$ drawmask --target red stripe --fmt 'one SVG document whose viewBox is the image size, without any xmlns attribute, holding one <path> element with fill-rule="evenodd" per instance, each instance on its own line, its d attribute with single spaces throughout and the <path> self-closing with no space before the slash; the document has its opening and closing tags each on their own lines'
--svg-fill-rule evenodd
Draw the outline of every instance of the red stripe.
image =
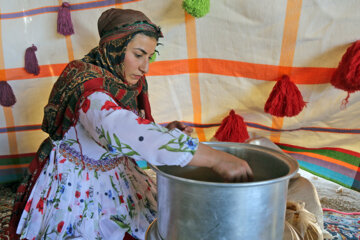
<svg viewBox="0 0 360 240">
<path fill-rule="evenodd" d="M 293 145 L 281 143 L 277 143 L 277 145 L 279 145 L 291 147 L 299 149 L 308 150 L 332 150 L 340 152 L 347 154 L 352 155 L 356 157 L 360 157 L 360 153 L 350 150 L 339 148 L 326 147 L 322 148 L 307 148 Z"/>
</svg>

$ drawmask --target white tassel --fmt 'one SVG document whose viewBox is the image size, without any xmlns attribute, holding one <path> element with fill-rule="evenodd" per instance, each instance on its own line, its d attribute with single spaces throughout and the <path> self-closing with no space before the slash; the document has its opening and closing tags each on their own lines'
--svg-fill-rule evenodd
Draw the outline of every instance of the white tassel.
<svg viewBox="0 0 360 240">
<path fill-rule="evenodd" d="M 287 201 L 286 218 L 286 222 L 291 226 L 290 231 L 294 230 L 297 234 L 299 238 L 294 238 L 294 240 L 300 239 L 301 240 L 323 240 L 323 236 L 322 231 L 316 219 L 315 215 L 305 209 L 305 202 L 291 202 Z"/>
</svg>

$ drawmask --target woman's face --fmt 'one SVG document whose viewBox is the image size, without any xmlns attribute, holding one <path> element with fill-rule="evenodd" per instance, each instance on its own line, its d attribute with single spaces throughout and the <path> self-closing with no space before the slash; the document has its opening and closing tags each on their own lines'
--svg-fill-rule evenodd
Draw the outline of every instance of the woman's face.
<svg viewBox="0 0 360 240">
<path fill-rule="evenodd" d="M 128 44 L 125 53 L 125 58 L 123 63 L 124 65 L 124 76 L 129 85 L 135 85 L 142 76 L 148 72 L 149 68 L 149 61 L 151 57 L 155 52 L 155 49 L 157 45 L 157 41 L 155 38 L 149 37 L 143 34 L 137 34 Z"/>
</svg>

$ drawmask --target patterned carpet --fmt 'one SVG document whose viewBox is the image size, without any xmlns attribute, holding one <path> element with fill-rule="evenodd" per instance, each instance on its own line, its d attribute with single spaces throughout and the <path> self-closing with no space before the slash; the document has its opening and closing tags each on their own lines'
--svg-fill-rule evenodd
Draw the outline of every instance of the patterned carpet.
<svg viewBox="0 0 360 240">
<path fill-rule="evenodd" d="M 324 226 L 327 231 L 333 236 L 333 240 L 360 240 L 360 213 L 345 213 L 330 209 L 324 209 Z M 16 184 L 0 184 L 0 240 L 10 240 L 6 234 L 5 230 L 8 226 L 9 221 L 12 209 L 13 200 L 15 196 L 16 188 Z"/>
<path fill-rule="evenodd" d="M 0 184 L 0 239 L 2 240 L 6 240 L 10 239 L 7 235 L 5 231 L 5 230 L 8 226 L 8 223 L 10 219 L 12 209 L 13 201 L 14 197 L 15 199 L 15 194 L 17 186 L 17 184 L 12 183 L 10 184 Z"/>
<path fill-rule="evenodd" d="M 360 212 L 354 213 L 345 213 L 330 209 L 324 209 L 324 226 L 327 231 L 333 236 L 333 240 L 360 240 Z"/>
</svg>

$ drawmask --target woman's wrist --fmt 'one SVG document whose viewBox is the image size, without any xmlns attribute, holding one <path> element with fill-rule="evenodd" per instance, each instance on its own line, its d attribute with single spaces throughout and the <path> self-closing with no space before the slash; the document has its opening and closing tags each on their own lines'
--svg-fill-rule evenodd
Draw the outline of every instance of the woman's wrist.
<svg viewBox="0 0 360 240">
<path fill-rule="evenodd" d="M 216 156 L 218 155 L 218 151 L 204 144 L 199 143 L 199 145 L 195 153 L 193 158 L 189 163 L 188 165 L 193 166 L 209 167 L 210 168 L 214 167 L 217 163 L 218 159 Z"/>
</svg>

